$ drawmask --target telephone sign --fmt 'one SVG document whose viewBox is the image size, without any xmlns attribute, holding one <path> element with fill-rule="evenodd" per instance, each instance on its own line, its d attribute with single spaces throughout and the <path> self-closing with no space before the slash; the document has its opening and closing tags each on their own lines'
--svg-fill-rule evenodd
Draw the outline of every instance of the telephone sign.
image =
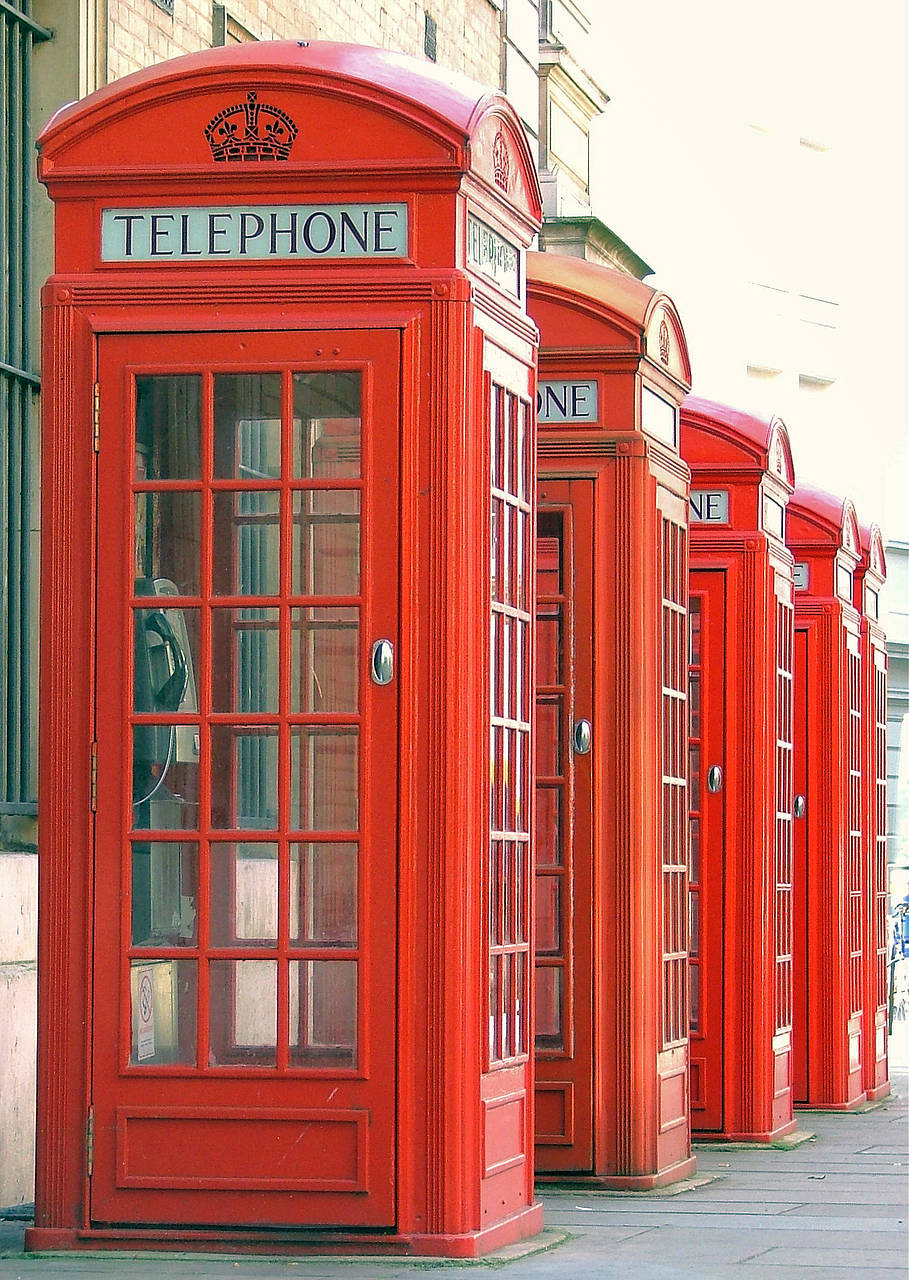
<svg viewBox="0 0 909 1280">
<path fill-rule="evenodd" d="M 692 523 L 708 523 L 727 524 L 729 520 L 729 490 L 696 490 L 692 489 L 689 496 L 690 518 Z"/>
<path fill-rule="evenodd" d="M 559 380 L 539 380 L 537 395 L 537 421 L 546 424 L 597 422 L 598 417 L 598 384 L 596 380 L 571 381 Z"/>
</svg>

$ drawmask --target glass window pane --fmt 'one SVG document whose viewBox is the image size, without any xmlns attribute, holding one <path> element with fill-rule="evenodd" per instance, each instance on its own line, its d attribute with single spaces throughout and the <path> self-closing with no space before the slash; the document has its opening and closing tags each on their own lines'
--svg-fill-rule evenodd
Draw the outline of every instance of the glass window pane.
<svg viewBox="0 0 909 1280">
<path fill-rule="evenodd" d="M 536 946 L 538 954 L 558 954 L 561 947 L 561 877 L 548 875 L 537 877 L 536 914 Z"/>
<path fill-rule="evenodd" d="M 253 374 L 219 374 L 214 376 L 214 477 L 221 478 L 259 479 L 280 477 L 281 470 L 281 375 L 277 373 Z"/>
<path fill-rule="evenodd" d="M 211 726 L 211 826 L 224 829 L 273 830 L 278 826 L 278 799 L 277 768 L 278 738 L 276 729 L 217 724 Z"/>
<path fill-rule="evenodd" d="M 536 1049 L 556 1050 L 563 1048 L 563 969 L 555 967 L 545 967 L 537 966 L 536 971 L 535 994 L 536 1033 Z"/>
<path fill-rule="evenodd" d="M 700 967 L 696 964 L 690 964 L 689 970 L 690 1014 L 689 1022 L 691 1031 L 699 1031 L 700 997 Z"/>
<path fill-rule="evenodd" d="M 357 961 L 303 960 L 290 962 L 290 1061 L 294 1066 L 314 1068 L 354 1068 L 357 1064 Z"/>
<path fill-rule="evenodd" d="M 358 900 L 358 846 L 354 843 L 301 843 L 290 846 L 290 939 L 293 946 L 356 946 L 357 940 Z"/>
<path fill-rule="evenodd" d="M 319 372 L 293 374 L 293 475 L 302 478 L 355 478 L 360 475 L 361 427 L 361 374 L 357 371 Z"/>
<path fill-rule="evenodd" d="M 700 878 L 700 820 L 696 816 L 689 819 L 689 877 L 692 882 L 698 882 Z"/>
<path fill-rule="evenodd" d="M 357 490 L 303 490 L 293 494 L 293 538 L 292 593 L 299 595 L 352 596 L 360 591 L 360 496 Z"/>
<path fill-rule="evenodd" d="M 212 710 L 218 712 L 277 712 L 279 697 L 279 640 L 278 631 L 279 611 L 274 608 L 247 607 L 234 609 L 217 608 L 212 611 Z"/>
<path fill-rule="evenodd" d="M 131 960 L 130 969 L 131 1046 L 130 1061 L 132 1065 L 145 1066 L 180 1064 L 195 1064 L 197 1056 L 197 964 L 191 960 L 143 960 Z"/>
<path fill-rule="evenodd" d="M 212 946 L 276 945 L 278 931 L 278 849 L 274 843 L 242 842 L 213 842 L 211 846 L 211 881 L 210 934 Z"/>
<path fill-rule="evenodd" d="M 133 790 L 132 825 L 135 830 L 184 830 L 198 828 L 199 744 L 199 728 L 194 725 L 163 724 L 137 724 L 133 726 L 132 786 Z"/>
<path fill-rule="evenodd" d="M 537 747 L 536 769 L 539 777 L 559 777 L 561 770 L 561 717 L 562 701 L 561 696 L 538 697 L 536 709 Z"/>
<path fill-rule="evenodd" d="M 255 490 L 217 491 L 213 496 L 213 529 L 212 592 L 219 596 L 273 596 L 279 593 L 280 565 L 279 493 Z"/>
<path fill-rule="evenodd" d="M 691 597 L 689 604 L 689 662 L 694 665 L 699 665 L 701 661 L 701 602 L 699 597 Z"/>
<path fill-rule="evenodd" d="M 689 735 L 696 738 L 700 737 L 701 731 L 700 702 L 700 676 L 692 674 L 689 679 Z"/>
<path fill-rule="evenodd" d="M 179 480 L 198 479 L 200 474 L 201 402 L 201 378 L 199 374 L 136 376 L 136 439 L 135 480 L 170 479 Z"/>
<path fill-rule="evenodd" d="M 291 730 L 291 828 L 299 830 L 328 831 L 355 831 L 358 826 L 358 730 L 354 728 L 326 728 L 310 726 L 294 726 Z"/>
<path fill-rule="evenodd" d="M 199 647 L 199 609 L 166 608 L 166 603 L 172 584 L 164 581 L 141 579 L 135 583 L 136 594 L 154 596 L 159 599 L 154 606 L 136 608 L 133 612 L 134 642 L 134 710 L 138 712 L 192 714 L 198 711 L 196 679 Z"/>
<path fill-rule="evenodd" d="M 209 965 L 210 1041 L 210 1065 L 237 1065 L 274 1066 L 276 1058 L 277 998 L 277 962 L 273 960 L 212 960 Z"/>
<path fill-rule="evenodd" d="M 198 848 L 194 842 L 137 842 L 132 844 L 131 861 L 131 940 L 133 946 L 151 947 L 162 946 L 195 946 L 197 939 L 198 882 Z"/>
<path fill-rule="evenodd" d="M 335 607 L 318 607 L 291 610 L 291 713 L 333 713 L 356 712 L 358 708 L 359 662 L 359 610 L 355 608 Z"/>
<path fill-rule="evenodd" d="M 688 951 L 693 956 L 697 956 L 699 952 L 699 894 L 695 892 L 689 892 L 689 934 Z"/>
<path fill-rule="evenodd" d="M 558 685 L 561 681 L 561 627 L 560 606 L 554 606 L 554 616 L 542 616 L 538 613 L 536 627 L 537 646 L 536 653 L 536 686 L 547 686 Z"/>
<path fill-rule="evenodd" d="M 701 786 L 701 754 L 699 746 L 689 745 L 689 761 L 688 780 L 691 806 L 700 808 Z"/>
<path fill-rule="evenodd" d="M 561 861 L 561 789 L 557 787 L 548 787 L 538 786 L 536 790 L 536 816 L 535 841 L 536 861 L 538 866 L 560 865 Z"/>
<path fill-rule="evenodd" d="M 155 594 L 156 590 L 151 583 L 163 580 L 169 586 L 166 593 L 196 597 L 200 592 L 200 495 L 196 492 L 170 491 L 145 491 L 135 493 L 134 541 L 134 576 L 137 581 L 136 594 Z"/>
</svg>

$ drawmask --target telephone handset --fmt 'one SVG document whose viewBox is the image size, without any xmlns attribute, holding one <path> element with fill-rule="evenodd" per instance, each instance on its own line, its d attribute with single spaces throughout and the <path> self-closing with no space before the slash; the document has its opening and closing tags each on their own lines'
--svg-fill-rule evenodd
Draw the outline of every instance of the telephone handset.
<svg viewBox="0 0 909 1280">
<path fill-rule="evenodd" d="M 165 598 L 179 595 L 176 585 L 167 578 L 140 578 L 135 581 L 135 594 L 160 600 L 160 606 L 137 609 L 134 615 L 134 710 L 141 713 L 190 714 L 198 710 L 195 678 L 184 610 L 166 607 Z M 195 725 L 144 725 L 134 726 L 134 804 L 143 803 L 161 791 L 165 775 L 173 765 L 199 763 L 199 731 Z"/>
</svg>

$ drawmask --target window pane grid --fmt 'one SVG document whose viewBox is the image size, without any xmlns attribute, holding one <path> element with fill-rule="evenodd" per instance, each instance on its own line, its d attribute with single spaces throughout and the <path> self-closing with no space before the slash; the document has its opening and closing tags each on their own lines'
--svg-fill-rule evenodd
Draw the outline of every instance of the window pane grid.
<svg viewBox="0 0 909 1280">
<path fill-rule="evenodd" d="M 531 707 L 531 633 L 530 532 L 531 495 L 528 488 L 533 472 L 528 405 L 504 387 L 489 382 L 489 420 L 491 443 L 490 510 L 490 835 L 488 858 L 489 928 L 489 1061 L 492 1066 L 526 1057 L 529 990 L 528 941 L 525 925 L 529 874 Z"/>
<path fill-rule="evenodd" d="M 146 693 L 131 718 L 135 758 L 150 758 L 169 786 L 134 810 L 131 875 L 132 944 L 128 952 L 132 1022 L 131 1065 L 209 1072 L 252 1068 L 268 1072 L 356 1070 L 359 969 L 360 612 L 359 535 L 363 486 L 359 478 L 359 401 L 334 417 L 302 414 L 297 374 L 137 378 L 136 589 L 133 599 L 135 659 L 141 642 L 152 645 Z M 359 396 L 360 373 L 308 373 L 310 401 L 329 391 Z M 141 1013 L 149 1002 L 167 1013 L 157 1048 Z M 190 700 L 177 646 L 201 679 Z M 187 793 L 187 763 L 195 767 L 198 795 Z M 179 687 L 183 701 L 166 703 L 169 686 Z M 186 635 L 174 638 L 175 620 L 184 618 Z"/>
<path fill-rule="evenodd" d="M 686 1041 L 690 1023 L 687 994 L 688 936 L 688 795 L 688 696 L 687 541 L 684 527 L 662 517 L 660 545 L 661 611 L 661 775 L 662 815 L 660 834 L 662 873 L 662 1039 L 664 1048 Z"/>
<path fill-rule="evenodd" d="M 776 608 L 776 696 L 775 701 L 776 747 L 774 867 L 775 871 L 774 914 L 776 959 L 775 1004 L 775 1026 L 777 1031 L 788 1030 L 792 1024 L 792 959 L 793 937 L 792 902 L 792 808 L 793 774 L 792 713 L 793 608 L 778 600 Z"/>
</svg>

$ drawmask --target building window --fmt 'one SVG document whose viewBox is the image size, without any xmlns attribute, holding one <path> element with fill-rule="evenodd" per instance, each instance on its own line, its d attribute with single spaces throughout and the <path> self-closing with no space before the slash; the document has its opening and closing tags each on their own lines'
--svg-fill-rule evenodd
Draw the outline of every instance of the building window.
<svg viewBox="0 0 909 1280">
<path fill-rule="evenodd" d="M 424 37 L 424 52 L 427 58 L 434 62 L 436 61 L 437 53 L 437 24 L 433 17 L 427 12 L 425 12 Z"/>
<path fill-rule="evenodd" d="M 171 17 L 174 13 L 174 0 L 153 0 L 153 3 Z"/>
<path fill-rule="evenodd" d="M 212 45 L 217 47 L 257 41 L 257 37 L 232 16 L 224 4 L 214 3 L 212 11 Z"/>
<path fill-rule="evenodd" d="M 31 0 L 18 0 L 14 6 L 0 5 L 0 50 L 6 51 L 0 85 L 0 209 L 4 209 L 5 227 L 0 240 L 0 277 L 4 282 L 4 320 L 0 320 L 0 501 L 5 514 L 0 526 L 0 651 L 3 655 L 4 690 L 0 706 L 0 814 L 32 814 L 36 813 L 37 557 L 37 462 L 39 377 L 34 370 L 34 312 L 29 275 L 30 213 L 35 196 L 34 151 L 30 123 L 30 90 L 34 46 L 52 36 L 31 17 Z"/>
</svg>

